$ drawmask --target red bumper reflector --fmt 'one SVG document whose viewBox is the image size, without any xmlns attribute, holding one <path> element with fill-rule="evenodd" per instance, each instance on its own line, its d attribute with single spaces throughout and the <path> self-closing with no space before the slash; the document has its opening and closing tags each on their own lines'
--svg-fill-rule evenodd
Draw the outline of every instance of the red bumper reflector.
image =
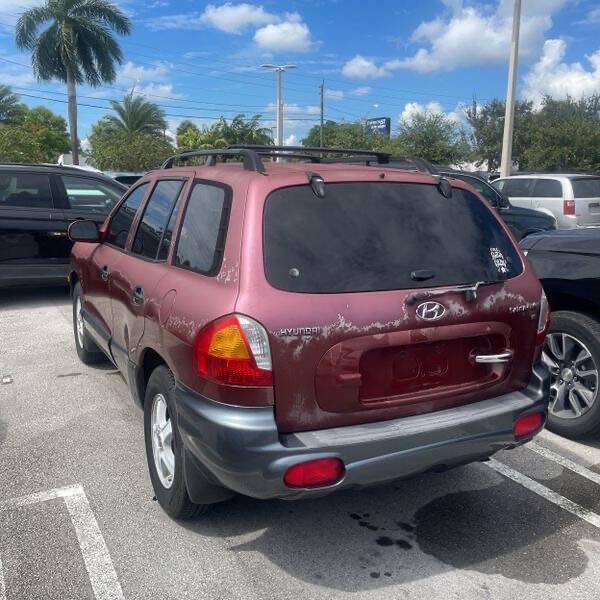
<svg viewBox="0 0 600 600">
<path fill-rule="evenodd" d="M 524 415 L 517 418 L 514 424 L 514 437 L 517 439 L 531 435 L 538 431 L 543 427 L 545 420 L 544 413 L 536 412 L 530 414 Z"/>
<path fill-rule="evenodd" d="M 343 462 L 337 458 L 325 458 L 308 461 L 294 465 L 287 470 L 284 476 L 284 482 L 289 487 L 297 487 L 302 488 L 329 485 L 339 480 L 344 475 L 345 469 Z"/>
</svg>

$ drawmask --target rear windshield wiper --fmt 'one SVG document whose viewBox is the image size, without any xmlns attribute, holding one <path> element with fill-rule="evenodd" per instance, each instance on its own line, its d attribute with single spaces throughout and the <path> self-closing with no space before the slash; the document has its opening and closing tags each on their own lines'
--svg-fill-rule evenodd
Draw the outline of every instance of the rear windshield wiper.
<svg viewBox="0 0 600 600">
<path fill-rule="evenodd" d="M 505 280 L 491 280 L 487 281 L 479 281 L 473 284 L 470 284 L 458 286 L 441 290 L 435 290 L 420 292 L 416 292 L 409 295 L 406 300 L 406 305 L 411 305 L 417 302 L 424 301 L 432 298 L 450 293 L 464 293 L 466 302 L 472 302 L 476 300 L 479 287 L 503 282 Z"/>
</svg>

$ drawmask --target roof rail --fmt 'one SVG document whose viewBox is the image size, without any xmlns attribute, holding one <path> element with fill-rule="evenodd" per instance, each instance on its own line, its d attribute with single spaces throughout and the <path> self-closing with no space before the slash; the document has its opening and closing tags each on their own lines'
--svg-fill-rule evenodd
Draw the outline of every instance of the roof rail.
<svg viewBox="0 0 600 600">
<path fill-rule="evenodd" d="M 407 156 L 389 155 L 386 164 L 389 167 L 395 167 L 395 163 L 410 163 L 416 170 L 433 175 L 438 175 L 439 173 L 438 169 L 430 162 L 420 157 L 412 156 Z M 369 167 L 374 159 L 370 156 L 363 153 L 361 156 L 326 158 L 321 161 L 325 163 L 364 163 Z"/>
<path fill-rule="evenodd" d="M 374 151 L 359 149 L 354 149 L 330 147 L 283 146 L 265 145 L 256 145 L 236 144 L 228 146 L 229 149 L 245 149 L 252 150 L 261 154 L 269 155 L 284 156 L 288 155 L 293 157 L 293 153 L 299 153 L 305 155 L 308 153 L 331 154 L 346 154 L 356 156 L 374 156 L 379 164 L 387 164 L 389 161 L 390 153 L 379 151 Z M 314 159 L 311 155 L 307 157 L 313 162 L 324 162 L 324 158 L 315 156 Z"/>
<path fill-rule="evenodd" d="M 260 173 L 264 173 L 265 169 L 258 153 L 249 148 L 222 148 L 224 149 L 201 150 L 194 150 L 175 155 L 165 160 L 160 169 L 167 169 L 172 168 L 175 161 L 188 159 L 197 156 L 207 156 L 205 166 L 215 166 L 217 162 L 217 156 L 224 156 L 222 157 L 234 156 L 243 158 L 243 169 Z"/>
</svg>

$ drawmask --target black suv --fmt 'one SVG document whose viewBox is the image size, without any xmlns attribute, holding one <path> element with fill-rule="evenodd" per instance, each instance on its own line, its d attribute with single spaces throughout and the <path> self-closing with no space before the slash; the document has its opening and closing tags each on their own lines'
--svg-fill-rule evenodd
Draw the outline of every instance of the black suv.
<svg viewBox="0 0 600 600">
<path fill-rule="evenodd" d="M 127 187 L 103 175 L 78 168 L 36 164 L 1 164 L 0 169 L 0 287 L 28 284 L 49 284 L 66 283 L 69 270 L 69 256 L 72 244 L 67 238 L 67 230 L 70 223 L 80 219 L 91 219 L 100 224 L 123 194 Z"/>
</svg>

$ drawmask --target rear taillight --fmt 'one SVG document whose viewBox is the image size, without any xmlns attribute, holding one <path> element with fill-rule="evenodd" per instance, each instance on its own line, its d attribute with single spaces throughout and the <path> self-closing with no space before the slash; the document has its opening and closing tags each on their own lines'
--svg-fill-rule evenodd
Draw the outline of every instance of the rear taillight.
<svg viewBox="0 0 600 600">
<path fill-rule="evenodd" d="M 533 360 L 533 364 L 536 364 L 540 359 L 545 338 L 550 325 L 551 315 L 550 307 L 544 291 L 542 290 L 540 301 L 540 308 L 539 312 L 536 336 L 536 347 Z"/>
<path fill-rule="evenodd" d="M 563 215 L 575 215 L 575 200 L 564 200 L 563 203 Z"/>
<path fill-rule="evenodd" d="M 525 437 L 530 436 L 534 434 L 543 427 L 545 420 L 545 414 L 538 412 L 536 412 L 518 417 L 515 422 L 513 430 L 515 439 L 519 439 Z"/>
<path fill-rule="evenodd" d="M 345 471 L 344 463 L 339 458 L 322 458 L 301 463 L 294 465 L 287 470 L 284 476 L 284 482 L 289 487 L 296 487 L 303 488 L 329 485 L 334 483 L 341 479 Z"/>
<path fill-rule="evenodd" d="M 219 319 L 209 324 L 198 333 L 194 349 L 195 368 L 199 375 L 219 383 L 242 386 L 273 386 L 271 359 L 268 336 L 263 326 L 249 317 L 234 314 Z"/>
</svg>

